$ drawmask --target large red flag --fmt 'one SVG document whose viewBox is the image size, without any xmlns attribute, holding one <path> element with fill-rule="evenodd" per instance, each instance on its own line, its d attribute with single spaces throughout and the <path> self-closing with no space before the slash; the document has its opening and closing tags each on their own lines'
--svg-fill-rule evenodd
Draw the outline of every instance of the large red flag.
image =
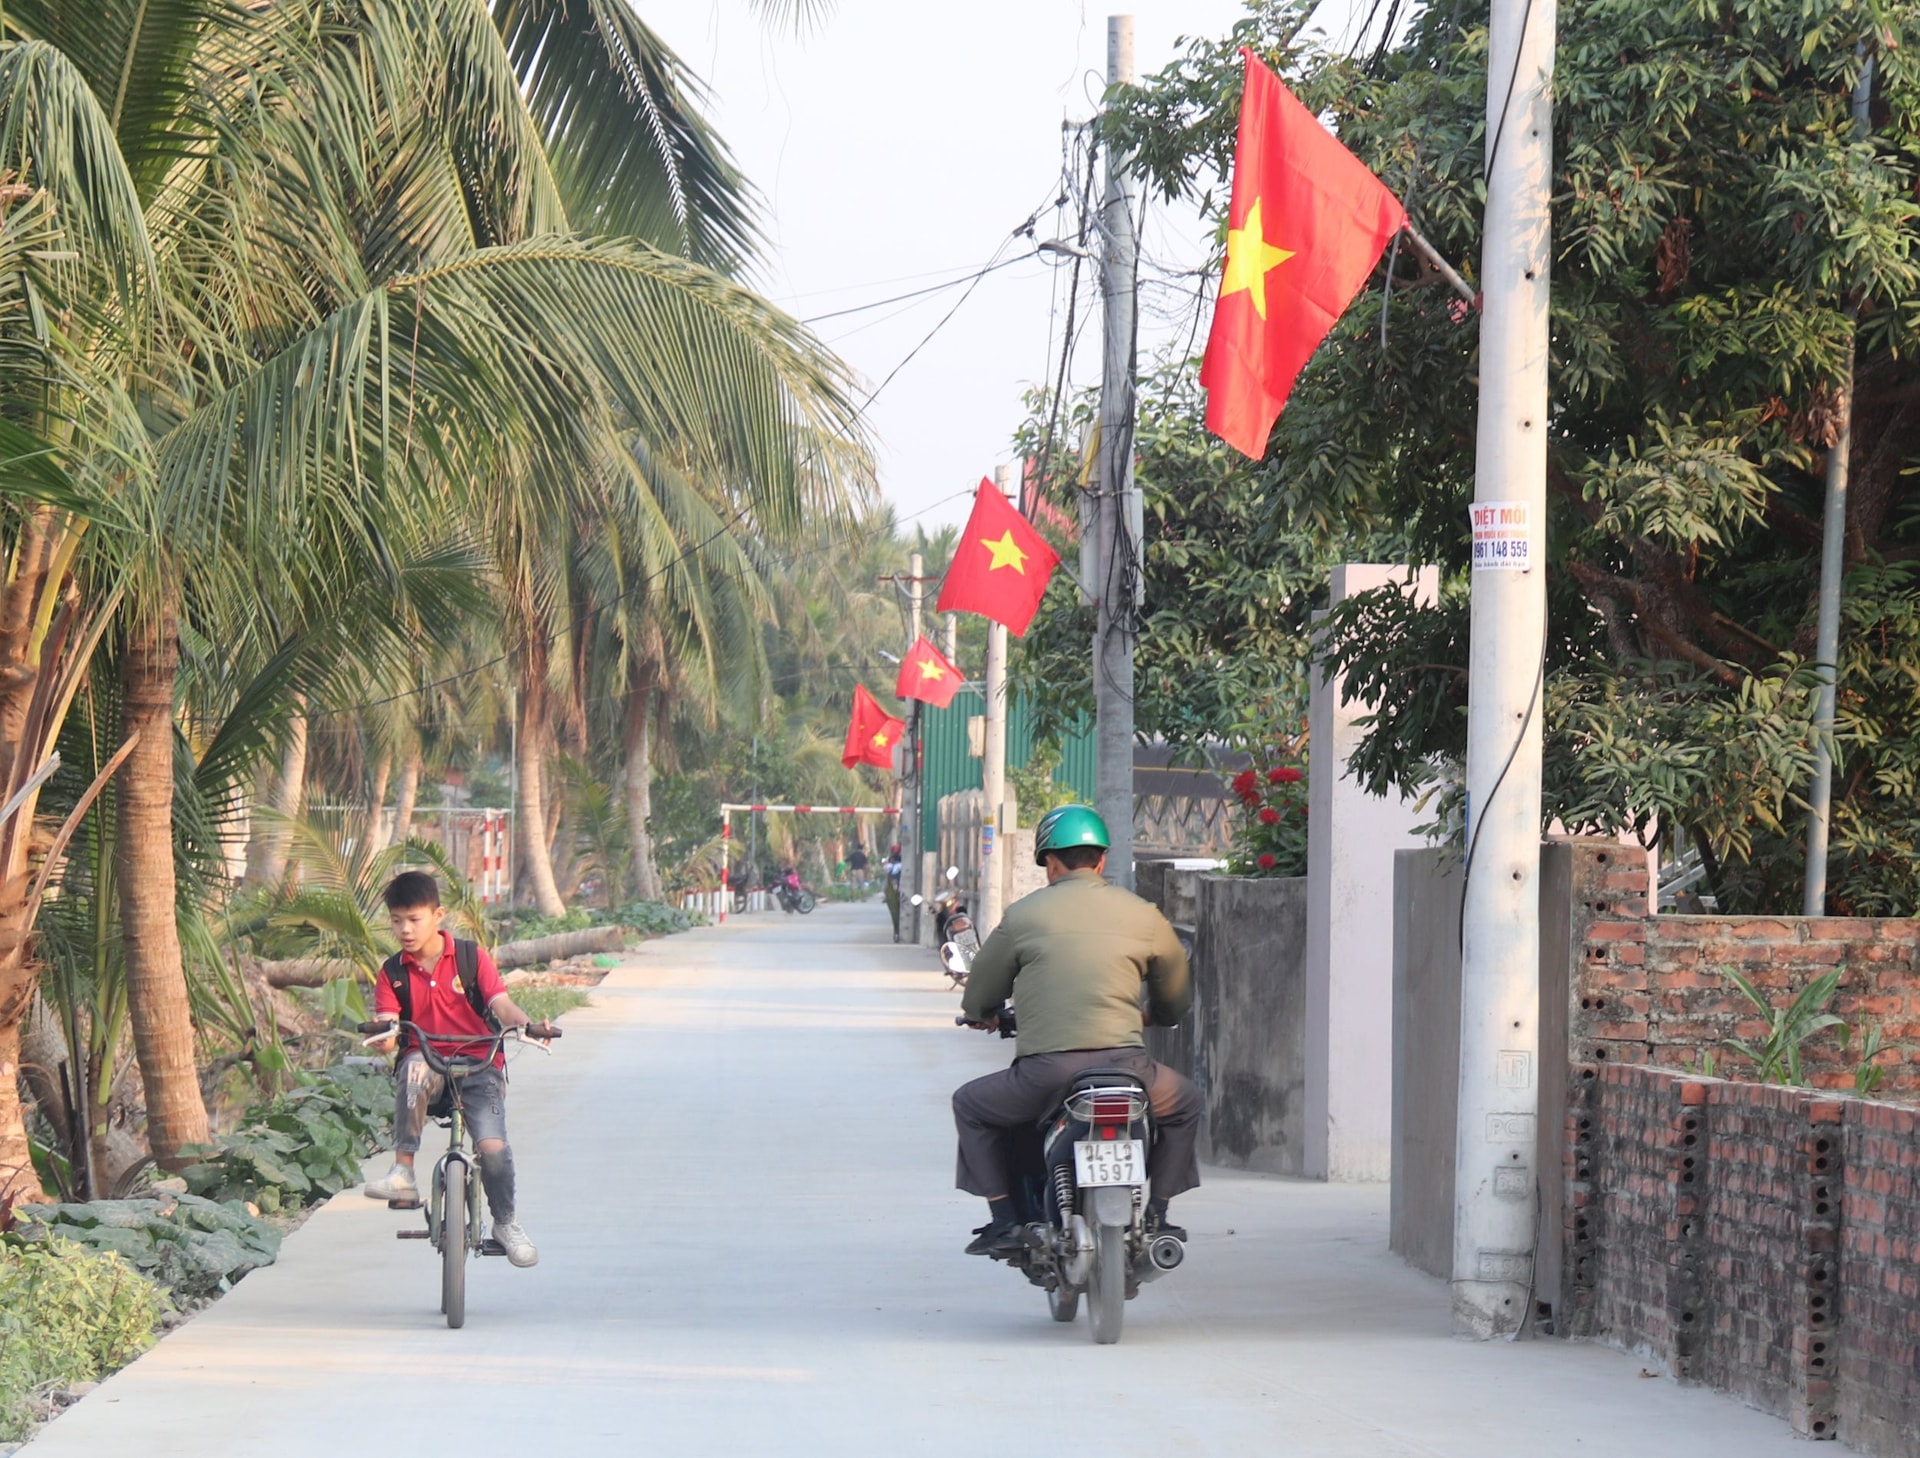
<svg viewBox="0 0 1920 1458">
<path fill-rule="evenodd" d="M 1255 460 L 1264 456 L 1272 428 L 1302 368 L 1370 274 L 1390 238 L 1407 223 L 1400 201 L 1330 133 L 1250 50 L 1245 50 L 1245 84 L 1235 155 L 1225 264 L 1200 380 L 1208 392 L 1207 427 Z"/>
<path fill-rule="evenodd" d="M 862 685 L 856 685 L 852 714 L 843 752 L 843 765 L 850 767 L 860 763 L 871 764 L 884 769 L 892 768 L 894 749 L 904 733 L 904 721 L 888 714 Z"/>
<path fill-rule="evenodd" d="M 919 700 L 940 708 L 948 706 L 962 684 L 963 674 L 924 636 L 920 636 L 902 660 L 895 691 L 897 698 Z"/>
<path fill-rule="evenodd" d="M 935 610 L 974 612 L 1004 624 L 1016 637 L 1023 636 L 1044 595 L 1052 571 L 1060 558 L 989 479 L 982 479 L 972 511 L 942 585 Z"/>
</svg>

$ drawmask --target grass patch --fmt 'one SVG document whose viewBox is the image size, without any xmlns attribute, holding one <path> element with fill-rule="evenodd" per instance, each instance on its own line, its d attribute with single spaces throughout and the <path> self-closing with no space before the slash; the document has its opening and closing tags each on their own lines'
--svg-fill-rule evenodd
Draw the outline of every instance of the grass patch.
<svg viewBox="0 0 1920 1458">
<path fill-rule="evenodd" d="M 0 1245 L 0 1442 L 25 1438 L 36 1416 L 34 1398 L 75 1383 L 94 1381 L 133 1360 L 151 1346 L 166 1305 L 160 1290 L 115 1255 L 91 1253 L 63 1240 L 10 1242 Z"/>
<path fill-rule="evenodd" d="M 577 988 L 558 986 L 552 987 L 525 986 L 511 989 L 512 1000 L 534 1021 L 553 1021 L 570 1011 L 590 1004 L 590 996 Z"/>
</svg>

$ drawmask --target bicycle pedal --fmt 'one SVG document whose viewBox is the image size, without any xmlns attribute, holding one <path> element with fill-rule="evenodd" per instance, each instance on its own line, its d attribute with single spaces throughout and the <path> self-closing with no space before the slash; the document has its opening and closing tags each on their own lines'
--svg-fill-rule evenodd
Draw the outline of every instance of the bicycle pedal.
<svg viewBox="0 0 1920 1458">
<path fill-rule="evenodd" d="M 395 1232 L 395 1238 L 402 1240 L 425 1240 L 429 1238 L 429 1231 L 423 1230 L 406 1230 Z"/>
<path fill-rule="evenodd" d="M 482 1241 L 478 1249 L 478 1254 L 482 1256 L 499 1257 L 505 1257 L 507 1253 L 503 1245 L 496 1239 L 489 1237 Z"/>
<path fill-rule="evenodd" d="M 411 1201 L 399 1200 L 388 1200 L 388 1209 L 399 1210 L 417 1210 L 422 1208 L 422 1202 L 416 1199 Z"/>
</svg>

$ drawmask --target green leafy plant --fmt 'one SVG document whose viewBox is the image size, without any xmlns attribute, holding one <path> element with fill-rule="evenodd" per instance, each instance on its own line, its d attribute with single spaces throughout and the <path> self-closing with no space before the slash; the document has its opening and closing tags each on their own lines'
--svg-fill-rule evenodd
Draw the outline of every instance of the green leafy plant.
<svg viewBox="0 0 1920 1458">
<path fill-rule="evenodd" d="M 1861 1037 L 1860 1057 L 1854 1072 L 1854 1090 L 1860 1096 L 1869 1096 L 1878 1091 L 1886 1078 L 1886 1069 L 1874 1061 L 1886 1050 L 1883 1026 L 1875 1023 L 1866 1025 Z M 1842 1024 L 1841 1036 L 1843 1049 L 1851 1044 L 1855 1028 Z"/>
<path fill-rule="evenodd" d="M 182 1173 L 192 1193 L 215 1200 L 246 1199 L 267 1213 L 320 1202 L 360 1181 L 360 1160 L 385 1145 L 391 1134 L 392 1081 L 384 1069 L 368 1062 L 334 1065 L 312 1081 L 248 1110 L 237 1130 L 191 1152 L 199 1159 Z"/>
<path fill-rule="evenodd" d="M 588 994 L 576 988 L 566 987 L 536 987 L 516 987 L 512 992 L 513 1001 L 535 1021 L 552 1021 L 577 1008 L 589 1005 L 591 1000 Z"/>
<path fill-rule="evenodd" d="M 1062 760 L 1061 748 L 1057 739 L 1047 739 L 1034 743 L 1025 766 L 1007 769 L 1007 779 L 1016 797 L 1019 827 L 1033 829 L 1047 813 L 1059 806 L 1075 802 L 1077 796 L 1072 787 L 1059 781 L 1056 776 Z"/>
<path fill-rule="evenodd" d="M 1228 862 L 1234 874 L 1258 877 L 1287 877 L 1305 875 L 1307 866 L 1307 787 L 1304 772 L 1296 766 L 1278 762 L 1265 770 L 1249 768 L 1237 774 L 1231 785 L 1237 801 L 1234 848 Z"/>
<path fill-rule="evenodd" d="M 1749 978 L 1728 968 L 1724 974 L 1767 1020 L 1768 1034 L 1759 1042 L 1731 1038 L 1722 1040 L 1722 1047 L 1751 1061 L 1761 1082 L 1798 1085 L 1802 1083 L 1802 1049 L 1807 1039 L 1828 1028 L 1845 1025 L 1842 1018 L 1826 1010 L 1837 992 L 1842 973 L 1838 970 L 1827 972 L 1806 985 L 1786 1008 L 1775 1008 Z"/>
<path fill-rule="evenodd" d="M 27 1435 L 33 1416 L 30 1400 L 35 1393 L 99 1378 L 134 1359 L 151 1345 L 167 1304 L 161 1292 L 116 1255 L 89 1252 L 66 1240 L 0 1243 L 0 1440 L 15 1441 Z"/>
</svg>

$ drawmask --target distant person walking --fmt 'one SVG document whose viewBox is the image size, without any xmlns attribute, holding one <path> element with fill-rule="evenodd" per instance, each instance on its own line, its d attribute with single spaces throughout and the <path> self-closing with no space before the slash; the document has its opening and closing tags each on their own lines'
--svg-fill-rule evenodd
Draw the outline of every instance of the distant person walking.
<svg viewBox="0 0 1920 1458">
<path fill-rule="evenodd" d="M 892 923 L 893 941 L 897 944 L 901 938 L 901 885 L 903 864 L 899 845 L 895 845 L 890 848 L 884 867 L 885 875 L 885 899 Z"/>
<path fill-rule="evenodd" d="M 846 857 L 849 884 L 857 894 L 864 894 L 868 884 L 867 872 L 869 864 L 869 859 L 862 845 L 858 840 L 851 844 Z"/>
</svg>

